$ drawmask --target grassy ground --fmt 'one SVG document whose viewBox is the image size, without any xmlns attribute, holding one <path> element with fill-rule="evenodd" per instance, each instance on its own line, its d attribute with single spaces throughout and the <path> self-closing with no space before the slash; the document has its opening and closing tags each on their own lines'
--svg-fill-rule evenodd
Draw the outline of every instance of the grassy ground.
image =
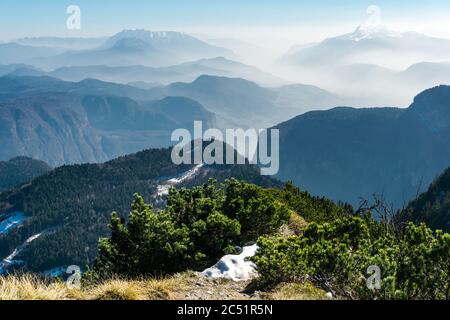
<svg viewBox="0 0 450 320">
<path fill-rule="evenodd" d="M 251 292 L 247 289 L 249 282 L 235 282 L 221 279 L 217 280 L 210 280 L 195 272 L 185 272 L 162 279 L 154 279 L 130 280 L 114 279 L 99 285 L 80 289 L 69 289 L 64 282 L 46 280 L 30 275 L 0 277 L 0 300 L 175 300 L 179 299 L 196 300 L 244 300 L 251 299 L 264 300 L 288 300 L 327 299 L 324 291 L 316 288 L 308 283 L 284 284 L 280 285 L 270 292 Z"/>
<path fill-rule="evenodd" d="M 99 285 L 88 288 L 76 289 L 71 289 L 62 281 L 50 281 L 38 278 L 32 275 L 23 275 L 21 276 L 11 276 L 0 278 L 0 300 L 68 300 L 72 299 L 79 300 L 141 300 L 174 299 L 173 293 L 179 288 L 182 283 L 178 281 L 177 277 L 173 277 L 161 280 L 152 279 L 150 280 L 135 280 L 131 281 L 127 280 L 115 279 L 111 280 Z"/>
</svg>

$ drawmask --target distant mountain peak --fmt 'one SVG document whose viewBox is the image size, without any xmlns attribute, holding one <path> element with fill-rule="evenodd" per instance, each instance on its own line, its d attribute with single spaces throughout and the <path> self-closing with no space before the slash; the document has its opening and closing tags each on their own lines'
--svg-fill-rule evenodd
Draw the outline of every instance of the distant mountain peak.
<svg viewBox="0 0 450 320">
<path fill-rule="evenodd" d="M 383 25 L 359 25 L 353 33 L 347 34 L 339 38 L 349 40 L 357 42 L 367 39 L 382 38 L 388 37 L 389 38 L 398 38 L 402 37 L 402 34 L 392 30 L 387 27 Z"/>
<path fill-rule="evenodd" d="M 167 38 L 180 37 L 187 36 L 184 34 L 179 32 L 171 31 L 153 31 L 142 29 L 126 29 L 114 35 L 117 37 L 126 38 L 137 38 L 145 40 L 150 39 L 154 40 Z"/>
<path fill-rule="evenodd" d="M 130 61 L 126 63 L 122 60 L 118 60 L 115 57 L 110 64 L 117 65 L 141 64 L 154 66 L 167 66 L 200 59 L 205 58 L 211 58 L 219 56 L 230 58 L 234 57 L 234 53 L 225 48 L 213 46 L 193 36 L 187 34 L 174 31 L 151 31 L 143 29 L 138 29 L 134 30 L 124 30 L 112 36 L 94 53 L 94 57 L 86 56 L 83 52 L 81 58 L 81 64 L 87 64 L 84 60 L 91 59 L 95 60 L 98 51 L 105 51 L 104 57 L 108 60 L 107 50 L 119 50 L 120 54 L 140 52 L 144 53 L 142 59 L 138 60 L 134 57 L 128 57 Z M 99 64 L 88 61 L 89 64 Z M 102 59 L 101 64 L 106 64 Z"/>
<path fill-rule="evenodd" d="M 138 38 L 124 38 L 117 40 L 117 42 L 111 47 L 115 49 L 119 49 L 123 50 L 124 49 L 129 50 L 144 51 L 149 49 L 152 48 L 147 42 L 142 40 Z"/>
<path fill-rule="evenodd" d="M 450 106 L 448 105 L 448 101 L 450 101 L 450 86 L 446 85 L 440 85 L 435 87 L 425 90 L 417 95 L 414 99 L 414 103 L 419 103 L 433 99 L 435 100 L 437 99 L 440 101 L 445 102 L 447 107 L 450 109 Z"/>
<path fill-rule="evenodd" d="M 192 37 L 182 33 L 171 31 L 151 31 L 143 29 L 138 29 L 130 30 L 126 29 L 116 34 L 109 39 L 105 44 L 106 47 L 110 47 L 121 41 L 125 41 L 129 40 L 138 41 L 144 42 L 148 44 L 158 42 L 165 42 L 175 40 L 175 39 L 192 38 Z"/>
<path fill-rule="evenodd" d="M 211 75 L 203 74 L 205 75 L 201 75 L 195 79 L 192 83 L 194 85 L 208 85 L 206 86 L 221 84 L 229 86 L 233 84 L 236 85 L 253 87 L 258 88 L 260 88 L 258 84 L 255 83 L 242 78 L 234 77 L 219 76 Z"/>
<path fill-rule="evenodd" d="M 422 122 L 429 128 L 436 132 L 444 131 L 448 133 L 450 120 L 450 86 L 442 85 L 435 87 L 424 91 L 415 97 L 413 103 L 408 110 L 418 115 Z"/>
</svg>

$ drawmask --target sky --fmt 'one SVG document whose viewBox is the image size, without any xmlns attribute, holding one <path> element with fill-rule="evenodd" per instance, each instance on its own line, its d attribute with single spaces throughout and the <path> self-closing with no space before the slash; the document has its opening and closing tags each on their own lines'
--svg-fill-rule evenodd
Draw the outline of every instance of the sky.
<svg viewBox="0 0 450 320">
<path fill-rule="evenodd" d="M 316 42 L 328 37 L 352 31 L 368 18 L 366 10 L 371 4 L 380 7 L 383 23 L 398 31 L 415 31 L 441 37 L 450 38 L 450 0 L 381 0 L 377 1 L 353 0 L 317 0 L 313 1 L 289 0 L 168 0 L 161 1 L 145 0 L 129 0 L 125 1 L 109 0 L 0 0 L 0 41 L 7 41 L 24 36 L 77 36 L 86 37 L 111 35 L 123 29 L 173 30 L 210 37 L 223 38 L 233 37 L 260 44 L 275 42 L 288 44 Z M 66 10 L 69 5 L 78 5 L 81 10 L 81 30 L 67 30 L 66 23 L 68 16 Z"/>
</svg>

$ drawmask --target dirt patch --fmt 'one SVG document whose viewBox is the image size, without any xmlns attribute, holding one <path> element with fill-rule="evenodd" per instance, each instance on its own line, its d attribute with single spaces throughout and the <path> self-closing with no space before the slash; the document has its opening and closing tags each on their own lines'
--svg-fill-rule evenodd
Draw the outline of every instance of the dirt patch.
<svg viewBox="0 0 450 320">
<path fill-rule="evenodd" d="M 183 288 L 174 294 L 174 299 L 201 300 L 237 300 L 262 299 L 262 298 L 259 292 L 251 292 L 246 289 L 250 282 L 251 281 L 241 281 L 237 282 L 225 279 L 210 279 L 198 272 L 193 272 L 183 280 Z"/>
</svg>

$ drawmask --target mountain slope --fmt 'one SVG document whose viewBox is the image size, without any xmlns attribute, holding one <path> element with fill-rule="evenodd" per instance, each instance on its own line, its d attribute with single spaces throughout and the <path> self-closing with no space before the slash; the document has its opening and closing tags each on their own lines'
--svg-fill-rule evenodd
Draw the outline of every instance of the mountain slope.
<svg viewBox="0 0 450 320">
<path fill-rule="evenodd" d="M 0 76 L 4 76 L 7 75 L 21 71 L 27 70 L 30 72 L 34 71 L 35 72 L 40 72 L 44 73 L 44 72 L 30 65 L 22 64 L 9 64 L 7 65 L 0 65 Z"/>
<path fill-rule="evenodd" d="M 26 37 L 15 40 L 16 43 L 23 45 L 38 47 L 48 47 L 52 48 L 73 49 L 71 50 L 80 49 L 88 49 L 100 46 L 102 44 L 108 39 L 103 37 L 97 38 L 79 38 L 69 37 L 65 38 L 59 37 Z"/>
<path fill-rule="evenodd" d="M 276 88 L 265 88 L 244 79 L 208 76 L 201 76 L 191 83 L 178 83 L 146 90 L 130 86 L 89 79 L 78 82 L 69 82 L 50 77 L 10 76 L 0 77 L 0 139 L 6 147 L 0 151 L 0 158 L 5 160 L 18 155 L 25 155 L 45 161 L 53 166 L 70 163 L 99 162 L 151 147 L 167 146 L 171 144 L 170 135 L 173 130 L 179 128 L 191 129 L 195 120 L 202 120 L 205 128 L 215 126 L 222 128 L 265 128 L 312 109 L 335 105 L 344 99 L 316 87 L 301 85 L 293 85 Z"/>
<path fill-rule="evenodd" d="M 437 61 L 447 59 L 450 53 L 450 40 L 435 38 L 412 32 L 398 33 L 383 26 L 369 27 L 360 26 L 354 32 L 336 37 L 326 39 L 318 44 L 290 53 L 281 58 L 281 62 L 295 66 L 317 67 L 345 65 L 350 64 L 377 64 L 385 67 L 404 68 L 414 63 L 422 61 Z"/>
<path fill-rule="evenodd" d="M 427 191 L 423 193 L 416 199 L 410 203 L 403 213 L 403 217 L 405 217 L 416 222 L 426 222 L 432 229 L 442 229 L 447 232 L 450 231 L 450 169 L 448 169 L 432 183 Z"/>
<path fill-rule="evenodd" d="M 450 63 L 446 62 L 421 62 L 414 64 L 403 70 L 398 71 L 370 64 L 353 64 L 339 67 L 334 70 L 329 78 L 329 82 L 339 83 L 340 89 L 334 89 L 343 94 L 358 97 L 366 97 L 361 101 L 367 101 L 371 104 L 398 105 L 402 106 L 408 104 L 411 96 L 426 89 L 443 84 L 450 84 Z M 378 94 L 383 91 L 383 95 Z"/>
<path fill-rule="evenodd" d="M 161 32 L 154 32 L 143 30 L 125 30 L 109 38 L 100 46 L 94 49 L 70 51 L 65 52 L 55 57 L 49 58 L 43 58 L 34 62 L 38 65 L 50 69 L 69 66 L 85 66 L 98 65 L 121 66 L 142 65 L 154 67 L 166 66 L 206 58 L 211 58 L 219 56 L 234 57 L 233 53 L 226 49 L 210 45 L 189 35 L 176 32 L 165 31 Z"/>
<path fill-rule="evenodd" d="M 103 148 L 99 148 L 102 144 L 102 137 L 89 123 L 87 118 L 80 106 L 79 98 L 73 95 L 61 94 L 47 94 L 43 93 L 18 99 L 0 104 L 0 139 L 2 146 L 0 153 L 0 159 L 7 159 L 19 155 L 26 155 L 46 162 L 52 165 L 74 162 L 90 162 L 109 159 Z"/>
<path fill-rule="evenodd" d="M 284 180 L 292 180 L 297 184 L 314 194 L 326 196 L 334 200 L 342 200 L 358 206 L 360 197 L 370 199 L 374 193 L 384 194 L 389 203 L 393 203 L 396 208 L 401 207 L 414 197 L 420 188 L 428 184 L 450 164 L 450 145 L 447 138 L 450 126 L 450 119 L 448 115 L 450 108 L 450 87 L 442 86 L 426 91 L 417 96 L 414 103 L 408 109 L 382 108 L 365 109 L 337 108 L 327 111 L 310 112 L 276 126 L 280 131 L 280 171 L 278 177 Z"/>
<path fill-rule="evenodd" d="M 344 101 L 344 99 L 313 86 L 297 85 L 286 86 L 278 88 L 265 88 L 245 79 L 203 75 L 190 83 L 174 83 L 167 86 L 150 89 L 151 94 L 157 97 L 172 96 L 185 96 L 200 102 L 206 108 L 219 116 L 222 120 L 219 125 L 225 128 L 235 127 L 252 128 L 265 128 L 312 109 L 333 106 Z"/>
<path fill-rule="evenodd" d="M 51 72 L 48 75 L 69 81 L 80 81 L 87 78 L 94 78 L 98 80 L 125 83 L 141 81 L 146 82 L 158 82 L 166 85 L 175 82 L 190 82 L 204 74 L 217 76 L 240 77 L 264 85 L 268 85 L 272 86 L 282 84 L 283 80 L 279 79 L 272 75 L 261 71 L 257 68 L 221 57 L 199 60 L 166 67 L 160 67 L 156 68 L 152 67 L 135 65 L 129 66 L 121 66 L 117 67 L 102 65 L 61 67 Z"/>
<path fill-rule="evenodd" d="M 47 58 L 52 57 L 64 51 L 65 50 L 47 47 L 24 45 L 12 42 L 8 43 L 0 44 L 0 60 L 2 64 L 34 64 L 35 61 L 44 57 Z"/>
<path fill-rule="evenodd" d="M 448 62 L 450 55 L 450 40 L 436 38 L 412 32 L 399 33 L 382 26 L 358 27 L 354 32 L 326 39 L 319 43 L 291 51 L 280 58 L 278 64 L 284 77 L 292 81 L 303 83 L 309 83 L 334 92 L 353 98 L 352 106 L 407 106 L 412 96 L 428 88 L 443 84 L 450 84 L 450 79 L 448 75 Z"/>
<path fill-rule="evenodd" d="M 251 82 L 241 79 L 232 79 L 223 77 L 201 76 L 191 83 L 178 83 L 172 84 L 162 89 L 155 88 L 154 91 L 159 91 L 163 90 L 164 95 L 186 96 L 198 101 L 204 105 L 210 110 L 224 117 L 227 121 L 234 122 L 239 118 L 251 121 L 247 125 L 256 125 L 262 120 L 262 117 L 267 117 L 267 113 L 271 112 L 275 107 L 271 101 L 274 95 L 269 91 Z"/>
<path fill-rule="evenodd" d="M 23 183 L 29 181 L 50 171 L 52 169 L 44 162 L 25 157 L 17 157 L 7 161 L 0 161 L 0 192 L 6 190 Z"/>
<path fill-rule="evenodd" d="M 77 83 L 67 82 L 47 77 L 2 77 L 0 81 L 0 141 L 3 147 L 0 151 L 0 158 L 5 160 L 18 155 L 24 155 L 43 160 L 52 165 L 58 165 L 70 163 L 101 162 L 118 156 L 152 147 L 167 146 L 171 144 L 170 135 L 173 130 L 182 127 L 190 128 L 195 120 L 203 120 L 205 128 L 212 126 L 215 121 L 215 115 L 205 109 L 202 105 L 188 98 L 178 97 L 167 97 L 160 101 L 154 99 L 147 91 L 129 86 L 107 83 L 96 80 L 87 80 Z M 174 111 L 184 117 L 173 116 Z"/>
<path fill-rule="evenodd" d="M 155 100 L 154 96 L 152 96 L 145 90 L 131 86 L 113 83 L 105 82 L 93 79 L 88 79 L 78 82 L 63 81 L 56 78 L 45 76 L 21 76 L 7 75 L 0 78 L 0 101 L 7 101 L 13 98 L 17 98 L 32 94 L 46 92 L 82 95 L 107 95 L 128 97 L 137 100 Z"/>
</svg>

